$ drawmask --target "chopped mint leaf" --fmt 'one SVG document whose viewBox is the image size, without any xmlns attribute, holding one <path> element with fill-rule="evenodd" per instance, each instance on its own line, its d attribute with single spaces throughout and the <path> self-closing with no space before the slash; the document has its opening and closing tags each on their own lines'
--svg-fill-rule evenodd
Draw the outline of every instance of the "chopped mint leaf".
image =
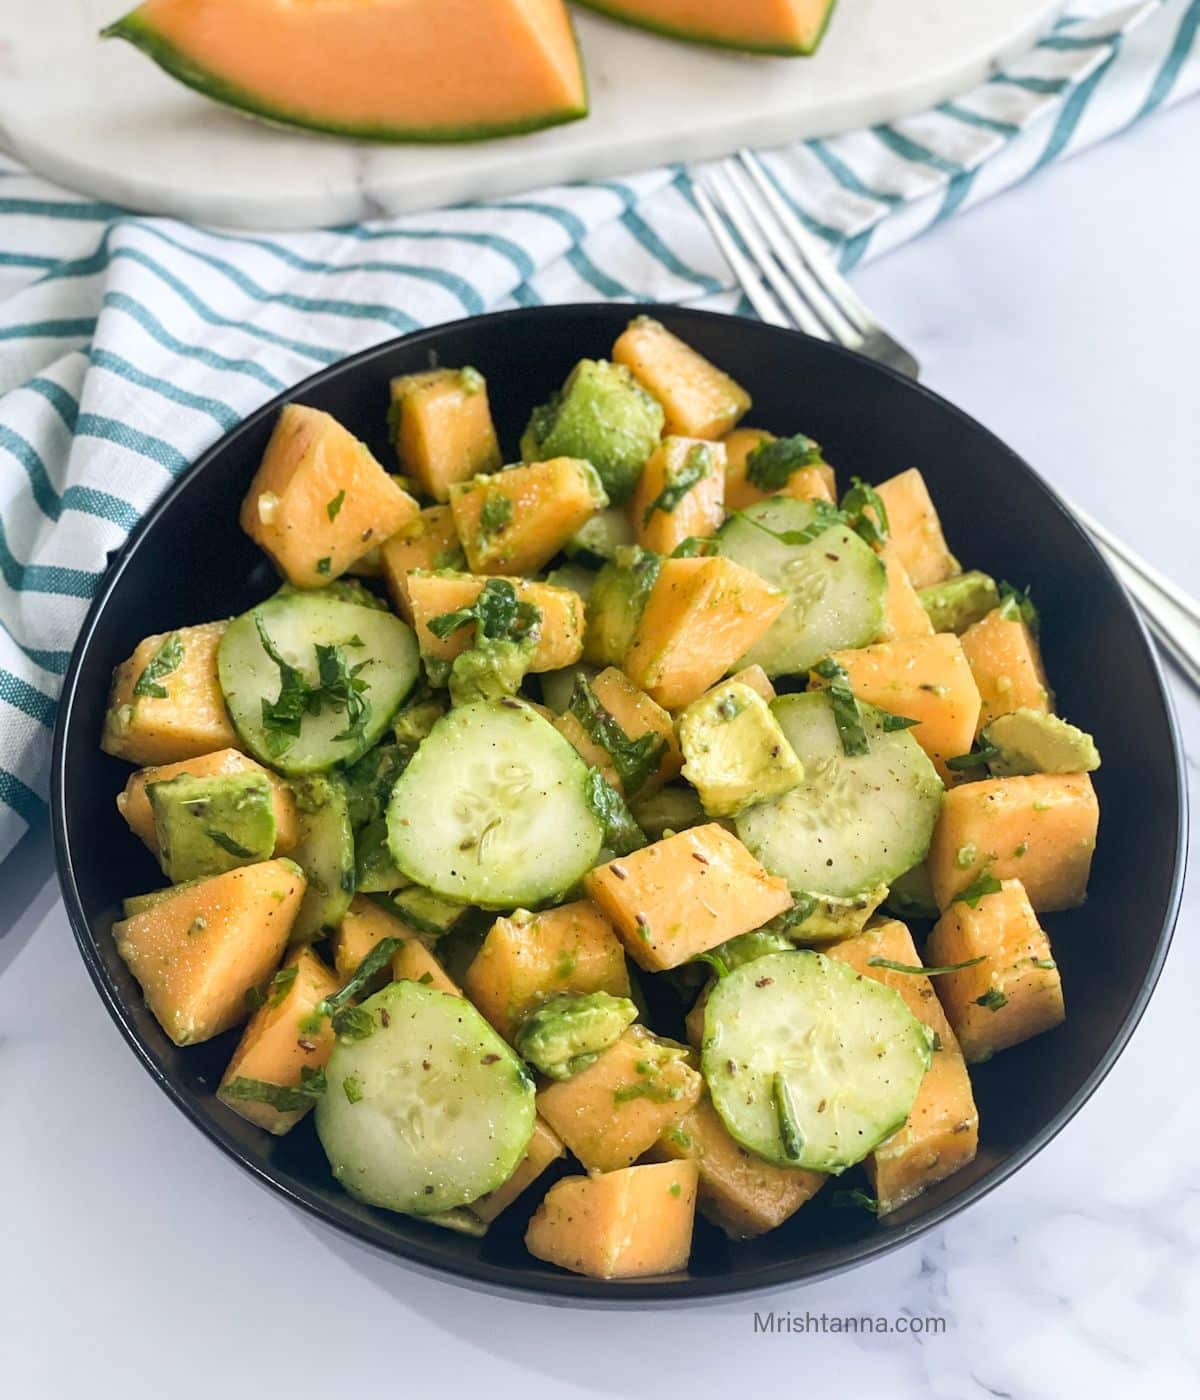
<svg viewBox="0 0 1200 1400">
<path fill-rule="evenodd" d="M 989 873 L 985 872 L 953 897 L 953 902 L 963 902 L 972 908 L 977 907 L 981 899 L 985 896 L 999 892 L 1002 888 L 1001 883 L 997 878 Z"/>
<path fill-rule="evenodd" d="M 820 464 L 823 460 L 820 446 L 802 433 L 786 438 L 763 441 L 751 450 L 746 459 L 746 480 L 758 489 L 769 493 L 782 490 L 795 472 L 803 467 Z"/>
<path fill-rule="evenodd" d="M 712 455 L 710 449 L 702 444 L 696 444 L 688 452 L 684 460 L 676 469 L 667 471 L 664 484 L 658 495 L 652 500 L 643 513 L 642 524 L 646 526 L 656 512 L 672 513 L 689 491 L 709 475 L 712 465 Z"/>
<path fill-rule="evenodd" d="M 785 1155 L 794 1162 L 803 1156 L 804 1140 L 797 1119 L 789 1085 L 783 1073 L 775 1073 L 772 1082 L 772 1094 L 777 1117 L 781 1141 Z"/>
<path fill-rule="evenodd" d="M 1007 997 L 1003 992 L 995 988 L 990 988 L 985 994 L 975 999 L 975 1004 L 979 1005 L 994 1012 L 1002 1008 L 1007 1002 Z"/>
<path fill-rule="evenodd" d="M 336 519 L 345 501 L 346 495 L 346 491 L 343 489 L 338 491 L 336 495 L 327 502 L 326 509 L 328 517 L 331 522 Z"/>
<path fill-rule="evenodd" d="M 832 658 L 827 658 L 813 668 L 815 674 L 828 681 L 828 692 L 831 699 L 835 721 L 844 754 L 849 757 L 869 753 L 869 743 L 859 703 L 852 690 L 848 675 L 844 668 Z"/>
<path fill-rule="evenodd" d="M 955 964 L 928 966 L 906 964 L 881 957 L 870 957 L 866 965 L 884 968 L 895 972 L 933 977 L 956 972 L 972 967 L 984 961 L 986 955 L 981 955 Z"/>
<path fill-rule="evenodd" d="M 650 731 L 632 740 L 598 699 L 586 675 L 581 671 L 576 673 L 568 709 L 592 741 L 607 752 L 620 779 L 625 793 L 632 797 L 640 790 L 660 765 L 666 744 L 663 738 Z"/>
<path fill-rule="evenodd" d="M 166 636 L 140 674 L 133 688 L 133 696 L 140 697 L 167 698 L 169 694 L 167 688 L 158 683 L 162 678 L 178 669 L 184 659 L 184 648 L 179 632 L 175 631 Z"/>
</svg>

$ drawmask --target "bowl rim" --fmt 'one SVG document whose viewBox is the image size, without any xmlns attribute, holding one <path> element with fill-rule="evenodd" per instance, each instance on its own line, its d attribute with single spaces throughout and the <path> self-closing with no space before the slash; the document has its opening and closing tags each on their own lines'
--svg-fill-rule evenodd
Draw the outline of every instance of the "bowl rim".
<svg viewBox="0 0 1200 1400">
<path fill-rule="evenodd" d="M 159 1088 L 209 1140 L 265 1187 L 324 1224 L 421 1273 L 476 1290 L 551 1306 L 659 1307 L 760 1295 L 788 1286 L 817 1282 L 874 1260 L 934 1229 L 1007 1181 L 1067 1126 L 1106 1078 L 1137 1028 L 1160 978 L 1180 912 L 1188 846 L 1188 788 L 1178 718 L 1161 662 L 1140 614 L 1102 554 L 1050 484 L 989 428 L 926 386 L 857 353 L 799 332 L 737 315 L 670 304 L 581 302 L 512 309 L 456 319 L 376 343 L 319 369 L 255 409 L 192 462 L 153 505 L 110 558 L 79 631 L 63 681 L 53 739 L 50 794 L 56 873 L 75 941 L 93 983 L 118 1029 Z M 820 347 L 820 352 L 853 361 L 925 398 L 970 429 L 986 435 L 1013 468 L 1031 477 L 1113 580 L 1135 624 L 1166 717 L 1174 762 L 1176 840 L 1166 909 L 1146 976 L 1110 1044 L 1075 1093 L 1044 1127 L 957 1194 L 902 1225 L 827 1250 L 819 1267 L 806 1266 L 803 1257 L 761 1265 L 751 1280 L 717 1275 L 613 1283 L 564 1272 L 544 1280 L 515 1278 L 512 1268 L 482 1259 L 445 1257 L 436 1242 L 397 1241 L 380 1225 L 334 1209 L 299 1181 L 284 1179 L 253 1159 L 155 1059 L 141 1040 L 101 962 L 78 889 L 68 834 L 65 752 L 84 660 L 107 604 L 143 538 L 151 533 L 191 480 L 227 451 L 236 439 L 311 390 L 396 351 L 485 323 L 517 324 L 592 315 L 604 307 L 623 317 L 647 314 L 667 321 L 749 326 Z"/>
</svg>

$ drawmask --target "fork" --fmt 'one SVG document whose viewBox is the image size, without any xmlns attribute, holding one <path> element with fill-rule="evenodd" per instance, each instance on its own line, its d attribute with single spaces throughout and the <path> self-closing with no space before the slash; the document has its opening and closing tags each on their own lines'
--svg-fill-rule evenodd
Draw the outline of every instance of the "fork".
<svg viewBox="0 0 1200 1400">
<path fill-rule="evenodd" d="M 693 186 L 697 205 L 723 255 L 759 317 L 767 323 L 793 328 L 859 353 L 915 380 L 920 376 L 917 359 L 880 325 L 783 198 L 759 157 L 744 148 L 712 169 Z M 1146 561 L 1091 516 L 1059 494 L 1060 501 L 1087 534 L 1135 602 L 1154 637 L 1190 684 L 1200 691 L 1200 603 Z"/>
</svg>

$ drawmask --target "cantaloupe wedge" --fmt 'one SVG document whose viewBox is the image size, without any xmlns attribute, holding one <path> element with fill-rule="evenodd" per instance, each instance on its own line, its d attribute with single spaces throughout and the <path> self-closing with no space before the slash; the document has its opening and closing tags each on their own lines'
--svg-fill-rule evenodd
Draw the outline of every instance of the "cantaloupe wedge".
<svg viewBox="0 0 1200 1400">
<path fill-rule="evenodd" d="M 621 670 L 609 666 L 591 679 L 591 686 L 597 700 L 615 720 L 629 739 L 635 741 L 647 734 L 652 734 L 664 742 L 663 754 L 658 769 L 646 780 L 636 794 L 641 798 L 647 797 L 678 775 L 682 766 L 683 758 L 670 714 L 647 694 L 632 683 Z"/>
<path fill-rule="evenodd" d="M 419 514 L 418 504 L 386 473 L 367 448 L 329 414 L 296 403 L 283 408 L 241 508 L 240 522 L 244 531 L 270 555 L 287 580 L 298 587 L 317 588 L 336 578 L 375 543 L 383 542 Z"/>
<path fill-rule="evenodd" d="M 301 1085 L 303 1070 L 316 1071 L 325 1066 L 336 1040 L 329 1017 L 312 1018 L 318 1003 L 338 990 L 338 979 L 312 950 L 304 947 L 290 957 L 265 991 L 266 1001 L 252 1017 L 222 1079 L 218 1097 L 241 1116 L 277 1135 L 287 1132 L 305 1115 L 313 1101 L 294 1109 L 280 1109 L 269 1102 L 239 1093 L 236 1080 L 249 1080 L 286 1089 Z"/>
<path fill-rule="evenodd" d="M 909 469 L 879 484 L 876 489 L 887 511 L 890 543 L 915 587 L 919 589 L 933 585 L 960 572 L 960 565 L 948 548 L 939 517 L 920 470 Z"/>
<path fill-rule="evenodd" d="M 911 637 L 928 637 L 934 634 L 933 624 L 895 548 L 889 543 L 879 550 L 887 575 L 887 592 L 885 608 L 884 628 L 878 640 L 889 641 Z"/>
<path fill-rule="evenodd" d="M 980 704 L 979 693 L 959 639 L 950 633 L 911 637 L 835 653 L 833 658 L 846 670 L 855 696 L 884 710 L 919 721 L 911 733 L 933 761 L 944 781 L 954 777 L 945 761 L 970 751 L 976 730 Z"/>
<path fill-rule="evenodd" d="M 413 615 L 407 580 L 407 573 L 417 570 L 459 569 L 466 562 L 449 505 L 437 505 L 425 509 L 380 547 L 381 567 L 393 604 L 400 615 L 411 624 Z"/>
<path fill-rule="evenodd" d="M 685 1267 L 691 1252 L 698 1170 L 690 1161 L 637 1165 L 600 1176 L 571 1176 L 553 1185 L 530 1222 L 524 1241 L 533 1256 L 574 1272 L 602 1279 L 631 1278 L 672 1273 Z"/>
<path fill-rule="evenodd" d="M 424 492 L 440 502 L 448 501 L 450 486 L 482 472 L 493 472 L 501 466 L 501 455 L 491 415 L 486 380 L 474 367 L 432 369 L 394 378 L 390 383 L 391 403 L 388 422 L 401 468 L 418 482 Z"/>
<path fill-rule="evenodd" d="M 463 627 L 444 638 L 438 638 L 429 630 L 428 623 L 432 618 L 471 605 L 485 585 L 487 579 L 474 575 L 445 571 L 408 573 L 407 583 L 415 628 L 422 656 L 450 661 L 473 644 L 474 636 L 472 627 Z M 583 646 L 584 610 L 582 599 L 573 590 L 513 577 L 512 582 L 520 599 L 535 604 L 542 611 L 541 634 L 529 669 L 535 672 L 560 669 L 572 665 L 581 658 Z"/>
<path fill-rule="evenodd" d="M 564 1081 L 548 1083 L 538 1094 L 538 1111 L 567 1147 L 589 1171 L 612 1171 L 628 1166 L 645 1153 L 668 1128 L 684 1116 L 698 1101 L 703 1085 L 701 1077 L 687 1062 L 688 1051 L 657 1038 L 637 1023 L 587 1067 Z"/>
<path fill-rule="evenodd" d="M 1053 708 L 1037 642 L 1027 624 L 1019 618 L 1006 616 L 1004 608 L 997 608 L 961 633 L 961 642 L 979 690 L 982 702 L 978 725 L 981 730 L 994 719 L 1022 708 L 1048 713 Z"/>
<path fill-rule="evenodd" d="M 525 1156 L 511 1177 L 502 1185 L 471 1203 L 467 1208 L 471 1213 L 486 1224 L 494 1220 L 528 1188 L 546 1169 L 551 1163 L 565 1155 L 564 1145 L 540 1116 L 535 1122 L 534 1130 Z"/>
<path fill-rule="evenodd" d="M 560 0 L 306 0 L 148 0 L 103 32 L 132 41 L 170 74 L 210 98 L 271 120 L 381 142 L 469 140 L 536 129 L 586 115 L 586 90 L 570 21 Z"/>
<path fill-rule="evenodd" d="M 594 904 L 583 899 L 536 914 L 522 910 L 496 920 L 464 977 L 464 992 L 502 1036 L 511 1039 L 522 1016 L 545 998 L 559 993 L 605 991 L 613 995 L 629 996 L 630 982 L 623 949 L 608 920 Z"/>
<path fill-rule="evenodd" d="M 634 318 L 613 346 L 612 359 L 625 366 L 664 409 L 666 433 L 688 437 L 717 440 L 730 431 L 751 406 L 750 396 L 739 384 L 653 318 L 644 315 Z"/>
<path fill-rule="evenodd" d="M 142 987 L 148 1005 L 170 1038 L 178 1045 L 197 1044 L 225 1031 L 248 1015 L 247 994 L 262 986 L 278 965 L 307 882 L 297 865 L 288 859 L 275 859 L 175 888 L 135 915 L 113 924 L 116 949 Z"/>
<path fill-rule="evenodd" d="M 238 746 L 240 742 L 228 714 L 218 677 L 217 650 L 227 624 L 223 621 L 182 628 L 145 638 L 126 661 L 114 670 L 101 742 L 103 751 L 139 765 L 164 765 Z"/>
<path fill-rule="evenodd" d="M 836 505 L 836 477 L 833 467 L 823 461 L 797 468 L 780 491 L 773 493 L 762 490 L 747 479 L 748 456 L 761 443 L 774 440 L 775 435 L 761 429 L 739 427 L 726 434 L 722 441 L 726 449 L 725 505 L 728 511 L 733 512 L 777 494 L 804 500 L 822 500 Z"/>
<path fill-rule="evenodd" d="M 612 922 L 633 959 L 648 972 L 671 969 L 726 940 L 759 927 L 791 906 L 793 901 L 785 880 L 770 875 L 737 838 L 715 821 L 683 831 L 595 868 L 583 879 L 586 890 Z"/>
<path fill-rule="evenodd" d="M 902 922 L 882 919 L 858 935 L 823 947 L 827 956 L 847 963 L 862 975 L 889 986 L 904 998 L 913 1014 L 936 1034 L 934 1053 L 906 1123 L 866 1158 L 865 1167 L 879 1203 L 879 1214 L 888 1214 L 972 1161 L 977 1153 L 979 1120 L 966 1065 L 957 1040 L 936 993 L 931 977 L 872 965 L 871 959 L 885 959 L 909 967 L 922 966 L 910 933 Z"/>
<path fill-rule="evenodd" d="M 622 666 L 628 677 L 667 710 L 676 710 L 690 703 L 716 682 L 767 630 L 786 605 L 786 596 L 754 573 L 731 560 L 716 556 L 664 560 L 647 601 Z"/>
<path fill-rule="evenodd" d="M 699 1172 L 699 1212 L 735 1239 L 751 1239 L 779 1226 L 811 1198 L 827 1179 L 822 1173 L 771 1165 L 739 1145 L 729 1134 L 709 1099 L 705 1097 L 681 1120 L 667 1129 L 650 1152 L 657 1160 L 687 1160 L 695 1163 Z"/>
<path fill-rule="evenodd" d="M 667 556 L 688 537 L 704 538 L 713 535 L 724 519 L 725 453 L 722 444 L 669 435 L 651 455 L 644 467 L 630 505 L 631 520 L 639 545 Z"/>
<path fill-rule="evenodd" d="M 116 802 L 118 809 L 133 832 L 157 857 L 158 844 L 153 811 L 146 790 L 149 783 L 169 780 L 182 774 L 198 777 L 212 777 L 243 773 L 265 774 L 272 785 L 276 832 L 275 855 L 285 855 L 294 848 L 299 838 L 298 812 L 293 794 L 285 781 L 252 759 L 232 748 L 227 748 L 172 764 L 147 767 L 132 774 Z"/>
<path fill-rule="evenodd" d="M 580 0 L 590 8 L 635 25 L 686 40 L 724 47 L 788 56 L 813 54 L 822 39 L 836 0 Z"/>
<path fill-rule="evenodd" d="M 956 897 L 986 873 L 1000 880 L 1020 879 L 1035 910 L 1045 912 L 1080 906 L 1084 901 L 1099 822 L 1099 804 L 1088 773 L 1063 775 L 1046 774 L 971 782 L 948 790 L 933 836 L 927 864 L 937 904 L 944 911 Z"/>
<path fill-rule="evenodd" d="M 1061 979 L 1048 941 L 1020 880 L 1005 880 L 1000 890 L 983 896 L 974 908 L 961 900 L 948 907 L 928 939 L 927 956 L 938 963 L 955 964 L 983 956 L 982 963 L 939 977 L 938 994 L 969 1063 L 983 1062 L 997 1052 L 1057 1026 L 1065 1017 Z"/>
</svg>

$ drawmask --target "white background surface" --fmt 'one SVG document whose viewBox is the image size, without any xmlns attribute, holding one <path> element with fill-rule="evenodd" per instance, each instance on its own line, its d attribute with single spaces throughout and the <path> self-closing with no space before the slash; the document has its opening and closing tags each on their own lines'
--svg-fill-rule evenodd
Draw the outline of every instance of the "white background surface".
<svg viewBox="0 0 1200 1400">
<path fill-rule="evenodd" d="M 1152 1397 L 1171 1400 L 1200 1395 L 1200 1105 L 1195 1059 L 1200 950 L 1194 935 L 1200 899 L 1194 880 L 1166 972 L 1140 1029 L 1113 1073 L 1073 1124 L 1015 1178 L 942 1230 L 866 1269 L 773 1298 L 673 1312 L 591 1314 L 491 1299 L 408 1272 L 287 1208 L 230 1164 L 170 1105 L 129 1053 L 86 978 L 53 885 L 47 834 L 31 836 L 0 872 L 0 1392 L 26 1400 L 338 1395 L 417 1398 L 752 1396 L 948 1397 Z M 1193 101 L 961 218 L 858 275 L 859 291 L 922 360 L 927 382 L 993 427 L 1047 476 L 1195 593 L 1200 593 L 1197 431 L 1200 187 L 1181 158 L 1200 149 L 1200 105 Z M 947 1317 L 945 1336 L 754 1335 L 754 1310 Z M 1177 688 L 1194 804 L 1200 800 L 1200 703 Z"/>
</svg>

